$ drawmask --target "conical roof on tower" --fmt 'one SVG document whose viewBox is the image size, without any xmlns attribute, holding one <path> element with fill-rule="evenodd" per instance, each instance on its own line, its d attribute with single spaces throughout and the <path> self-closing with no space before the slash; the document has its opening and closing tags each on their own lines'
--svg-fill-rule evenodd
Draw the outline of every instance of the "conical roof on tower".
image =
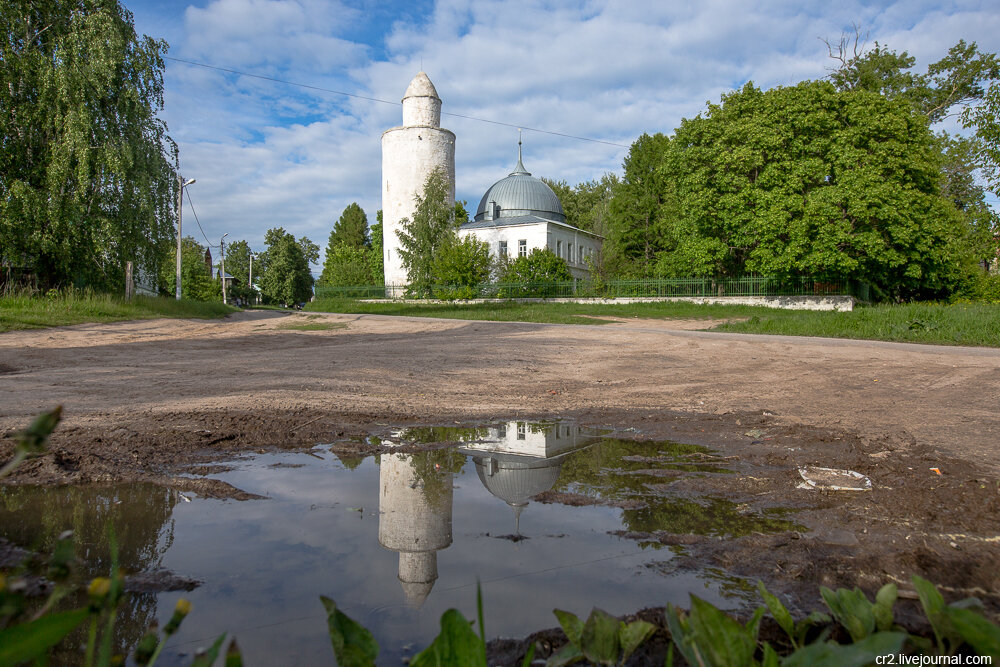
<svg viewBox="0 0 1000 667">
<path fill-rule="evenodd" d="M 424 71 L 419 71 L 415 77 L 411 81 L 404 94 L 403 99 L 414 97 L 431 97 L 440 99 L 435 87 L 427 75 Z"/>
</svg>

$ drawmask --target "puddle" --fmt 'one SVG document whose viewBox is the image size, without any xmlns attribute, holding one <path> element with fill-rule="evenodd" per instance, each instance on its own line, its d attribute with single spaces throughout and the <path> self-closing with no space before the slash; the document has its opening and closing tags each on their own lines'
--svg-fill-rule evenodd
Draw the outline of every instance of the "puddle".
<svg viewBox="0 0 1000 667">
<path fill-rule="evenodd" d="M 10 486 L 0 490 L 0 535 L 24 547 L 46 552 L 65 528 L 76 530 L 79 555 L 106 574 L 109 552 L 106 526 L 115 527 L 122 564 L 130 573 L 162 569 L 203 582 L 195 591 L 136 594 L 120 621 L 120 642 L 133 645 L 153 616 L 165 621 L 180 596 L 192 600 L 193 612 L 163 653 L 161 664 L 188 664 L 195 650 L 223 632 L 235 635 L 249 660 L 263 664 L 331 663 L 332 654 L 319 595 L 332 596 L 342 610 L 371 629 L 381 643 L 380 664 L 391 664 L 425 646 L 437 632 L 439 615 L 452 606 L 474 619 L 477 580 L 483 587 L 487 636 L 519 636 L 557 624 L 551 610 L 557 606 L 585 616 L 595 604 L 616 615 L 667 603 L 686 604 L 689 590 L 718 605 L 733 607 L 738 585 L 716 572 L 669 568 L 671 549 L 616 536 L 621 531 L 691 533 L 722 538 L 796 528 L 788 519 L 717 498 L 691 498 L 672 493 L 674 481 L 690 476 L 734 474 L 732 463 L 706 448 L 675 443 L 625 441 L 567 423 L 510 422 L 481 428 L 423 427 L 394 430 L 381 444 L 450 443 L 454 446 L 427 451 L 341 459 L 325 445 L 306 453 L 275 453 L 225 462 L 212 477 L 267 499 L 242 501 L 206 498 L 149 485 L 38 488 Z"/>
</svg>

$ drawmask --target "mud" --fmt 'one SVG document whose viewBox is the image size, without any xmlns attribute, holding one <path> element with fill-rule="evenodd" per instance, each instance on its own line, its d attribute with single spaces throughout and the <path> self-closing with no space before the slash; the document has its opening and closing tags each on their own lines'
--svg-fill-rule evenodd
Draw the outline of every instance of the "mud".
<svg viewBox="0 0 1000 667">
<path fill-rule="evenodd" d="M 0 432 L 9 435 L 41 411 L 62 403 L 66 414 L 45 455 L 28 460 L 7 483 L 56 484 L 140 480 L 216 497 L 240 498 L 242 491 L 191 475 L 211 472 L 215 463 L 246 453 L 333 443 L 333 451 L 345 459 L 381 452 L 377 441 L 399 425 L 474 425 L 501 419 L 569 419 L 641 441 L 668 440 L 710 446 L 714 455 L 668 471 L 651 490 L 681 498 L 721 497 L 752 513 L 784 507 L 801 530 L 721 537 L 680 533 L 623 533 L 622 538 L 658 544 L 680 556 L 663 567 L 716 568 L 751 583 L 761 579 L 800 614 L 821 607 L 818 586 L 859 586 L 870 593 L 893 580 L 909 595 L 909 577 L 916 573 L 938 584 L 949 599 L 980 596 L 992 617 L 1000 617 L 1000 415 L 1000 354 L 998 350 L 720 334 L 671 329 L 669 322 L 633 320 L 598 326 L 546 325 L 330 315 L 319 319 L 348 326 L 319 332 L 278 329 L 301 315 L 246 313 L 218 322 L 160 320 L 0 334 Z M 871 492 L 834 492 L 799 489 L 799 465 L 855 470 L 873 480 Z M 8 459 L 13 443 L 8 436 L 0 446 L 0 461 Z M 545 502 L 579 502 L 565 495 L 536 499 Z M 733 474 L 701 473 L 699 467 L 730 470 Z"/>
</svg>

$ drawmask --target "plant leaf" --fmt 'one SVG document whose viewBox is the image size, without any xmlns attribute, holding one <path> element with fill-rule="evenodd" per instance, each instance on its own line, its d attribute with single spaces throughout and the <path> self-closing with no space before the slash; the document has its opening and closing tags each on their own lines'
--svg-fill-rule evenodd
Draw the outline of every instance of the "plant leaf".
<svg viewBox="0 0 1000 667">
<path fill-rule="evenodd" d="M 793 643 L 793 647 L 798 648 L 795 623 L 790 613 L 777 597 L 767 591 L 763 581 L 759 581 L 758 586 L 758 590 L 772 616 Z"/>
<path fill-rule="evenodd" d="M 472 629 L 468 621 L 456 609 L 448 609 L 440 619 L 441 632 L 428 647 L 413 658 L 410 663 L 411 667 L 436 667 L 440 665 L 453 665 L 486 667 L 485 646 L 480 638 Z"/>
<path fill-rule="evenodd" d="M 583 628 L 580 641 L 580 648 L 583 653 L 591 662 L 609 665 L 617 662 L 619 653 L 619 620 L 599 609 L 593 608 Z"/>
<path fill-rule="evenodd" d="M 898 595 L 898 590 L 896 584 L 892 583 L 888 583 L 879 590 L 876 595 L 876 601 L 872 609 L 872 611 L 876 624 L 877 631 L 890 631 L 894 623 L 894 617 L 893 608 L 896 602 Z"/>
<path fill-rule="evenodd" d="M 559 652 L 549 657 L 546 663 L 546 667 L 564 667 L 580 660 L 584 657 L 578 645 L 570 643 L 563 646 Z"/>
<path fill-rule="evenodd" d="M 619 628 L 619 642 L 622 654 L 622 661 L 626 659 L 645 641 L 655 632 L 656 626 L 651 623 L 641 620 L 637 620 L 627 624 L 622 624 Z"/>
<path fill-rule="evenodd" d="M 226 634 L 224 633 L 219 636 L 208 650 L 203 655 L 199 656 L 191 663 L 191 667 L 211 667 L 219 656 Z"/>
<path fill-rule="evenodd" d="M 781 667 L 864 667 L 875 662 L 876 658 L 880 656 L 899 653 L 907 637 L 906 633 L 892 632 L 877 632 L 853 644 L 841 645 L 834 642 L 814 643 L 800 649 L 785 658 Z"/>
<path fill-rule="evenodd" d="M 706 664 L 739 666 L 753 664 L 753 657 L 756 650 L 756 638 L 751 634 L 751 630 L 728 616 L 716 607 L 694 595 L 690 595 L 691 600 L 690 625 L 697 650 L 704 657 Z"/>
<path fill-rule="evenodd" d="M 373 665 L 378 654 L 378 645 L 371 632 L 355 621 L 351 619 L 337 608 L 335 601 L 322 595 L 320 598 L 327 612 L 328 630 L 338 667 L 359 667 Z"/>
<path fill-rule="evenodd" d="M 764 644 L 763 655 L 763 659 L 760 667 L 779 667 L 779 656 L 773 647 L 769 644 Z"/>
<path fill-rule="evenodd" d="M 87 608 L 46 615 L 36 620 L 0 630 L 0 665 L 14 665 L 29 661 L 46 653 L 48 649 L 57 643 L 85 620 L 90 615 Z"/>
<path fill-rule="evenodd" d="M 553 610 L 564 632 L 571 643 L 579 647 L 583 628 L 583 623 L 574 613 L 558 609 Z"/>
<path fill-rule="evenodd" d="M 532 642 L 527 650 L 523 660 L 520 667 L 530 667 L 533 660 L 536 650 L 536 643 Z"/>
<path fill-rule="evenodd" d="M 821 587 L 821 594 L 834 617 L 849 633 L 853 641 L 857 642 L 871 635 L 875 630 L 876 625 L 871 603 L 858 587 L 852 590 L 844 589 L 839 589 L 835 592 L 825 587 Z"/>
<path fill-rule="evenodd" d="M 667 624 L 673 643 L 681 653 L 689 665 L 698 665 L 701 658 L 697 655 L 689 621 L 683 616 L 683 612 L 669 602 L 665 610 L 665 616 Z M 672 652 L 668 656 L 668 662 L 672 665 Z"/>
<path fill-rule="evenodd" d="M 942 654 L 950 651 L 951 645 L 957 643 L 958 635 L 944 611 L 945 605 L 943 597 L 933 584 L 917 575 L 912 575 L 911 580 L 917 592 L 925 614 L 932 627 L 939 650 Z"/>
<path fill-rule="evenodd" d="M 946 613 L 954 628 L 968 644 L 974 648 L 980 655 L 989 656 L 995 661 L 1000 659 L 1000 628 L 978 613 L 968 609 L 950 607 L 946 609 Z"/>
</svg>

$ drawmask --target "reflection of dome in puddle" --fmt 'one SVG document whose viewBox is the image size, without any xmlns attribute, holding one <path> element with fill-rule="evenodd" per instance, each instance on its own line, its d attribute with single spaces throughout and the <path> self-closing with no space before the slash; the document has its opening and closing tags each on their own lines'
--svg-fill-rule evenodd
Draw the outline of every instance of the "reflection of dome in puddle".
<svg viewBox="0 0 1000 667">
<path fill-rule="evenodd" d="M 561 460 L 541 459 L 526 457 L 502 455 L 495 455 L 487 457 L 475 457 L 477 473 L 481 482 L 491 494 L 503 500 L 511 506 L 524 506 L 531 497 L 551 489 L 558 480 Z"/>
<path fill-rule="evenodd" d="M 474 457 L 478 477 L 485 488 L 493 495 L 502 500 L 514 509 L 515 517 L 515 534 L 519 535 L 519 518 L 522 510 L 533 496 L 551 489 L 558 480 L 562 458 L 549 459 L 503 454 L 493 454 L 489 457 L 478 456 Z"/>
<path fill-rule="evenodd" d="M 438 577 L 436 552 L 450 545 L 452 541 L 452 482 L 449 474 L 438 490 L 439 495 L 429 498 L 423 483 L 417 474 L 414 459 L 422 455 L 388 454 L 380 458 L 380 494 L 379 543 L 386 548 L 399 552 L 399 576 L 408 604 L 416 608 L 422 606 Z"/>
</svg>

